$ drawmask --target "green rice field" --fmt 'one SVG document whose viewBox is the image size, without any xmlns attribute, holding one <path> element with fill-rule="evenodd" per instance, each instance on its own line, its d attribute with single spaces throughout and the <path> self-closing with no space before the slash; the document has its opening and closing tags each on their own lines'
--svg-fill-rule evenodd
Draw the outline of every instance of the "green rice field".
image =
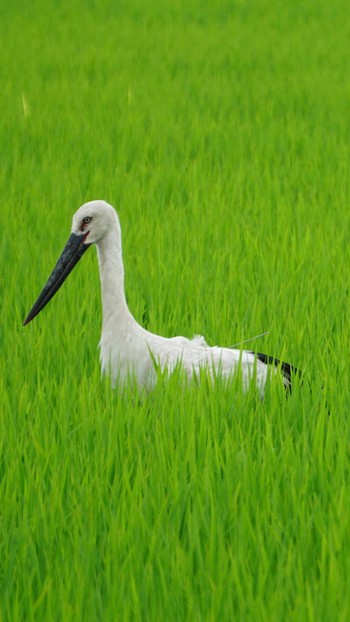
<svg viewBox="0 0 350 622">
<path fill-rule="evenodd" d="M 0 621 L 114 622 L 349 621 L 350 617 L 350 307 L 350 14 L 347 0 L 291 1 L 163 0 L 46 0 L 11 1 L 0 5 L 0 191 L 1 195 L 0 452 Z M 95 249 L 90 249 L 47 308 L 25 329 L 21 324 L 45 283 L 69 235 L 72 215 L 84 201 L 102 198 L 116 207 L 122 224 L 127 300 L 132 313 L 148 329 L 164 336 L 203 334 L 210 345 L 232 345 L 269 330 L 269 334 L 246 346 L 291 362 L 304 372 L 288 399 L 279 383 L 271 381 L 262 402 L 253 386 L 243 395 L 236 377 L 229 386 L 218 378 L 213 387 L 204 373 L 200 384 L 184 385 L 180 373 L 160 375 L 155 391 L 141 396 L 132 384 L 115 392 L 100 374 L 98 345 L 101 326 L 100 287 Z"/>
</svg>

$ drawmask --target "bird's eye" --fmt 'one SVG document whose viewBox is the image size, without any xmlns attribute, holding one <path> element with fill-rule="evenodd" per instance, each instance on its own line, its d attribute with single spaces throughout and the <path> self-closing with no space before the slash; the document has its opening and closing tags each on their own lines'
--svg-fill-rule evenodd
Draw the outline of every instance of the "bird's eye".
<svg viewBox="0 0 350 622">
<path fill-rule="evenodd" d="M 92 217 L 85 217 L 81 220 L 80 227 L 80 231 L 83 232 L 84 232 L 88 224 L 92 221 Z"/>
</svg>

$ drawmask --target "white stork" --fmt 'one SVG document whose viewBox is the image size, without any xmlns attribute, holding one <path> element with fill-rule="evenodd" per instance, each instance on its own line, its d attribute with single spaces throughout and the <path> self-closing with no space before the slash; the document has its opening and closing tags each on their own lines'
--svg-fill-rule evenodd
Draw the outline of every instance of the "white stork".
<svg viewBox="0 0 350 622">
<path fill-rule="evenodd" d="M 138 324 L 128 308 L 125 296 L 120 223 L 116 212 L 112 206 L 101 200 L 93 200 L 82 205 L 73 216 L 71 234 L 62 253 L 45 286 L 23 324 L 28 324 L 46 305 L 58 290 L 74 267 L 92 243 L 97 247 L 101 285 L 103 319 L 100 346 L 100 354 L 102 373 L 110 374 L 113 386 L 121 384 L 131 375 L 135 378 L 139 386 L 149 389 L 154 386 L 157 376 L 157 367 L 170 373 L 179 364 L 190 378 L 199 374 L 200 369 L 207 368 L 211 376 L 218 374 L 226 378 L 231 377 L 236 370 L 241 370 L 243 386 L 246 389 L 253 378 L 262 397 L 263 395 L 269 367 L 282 374 L 283 382 L 286 388 L 291 388 L 291 374 L 297 370 L 287 363 L 282 363 L 273 357 L 244 350 L 208 346 L 202 336 L 195 336 L 192 340 L 180 336 L 167 338 L 151 333 Z"/>
</svg>

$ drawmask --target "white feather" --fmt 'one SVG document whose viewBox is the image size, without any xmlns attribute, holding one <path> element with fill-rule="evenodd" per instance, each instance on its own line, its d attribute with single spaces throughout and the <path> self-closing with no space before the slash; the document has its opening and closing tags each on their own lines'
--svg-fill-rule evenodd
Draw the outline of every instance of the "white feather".
<svg viewBox="0 0 350 622">
<path fill-rule="evenodd" d="M 87 216 L 92 219 L 89 228 L 89 233 L 86 242 L 95 243 L 97 248 L 100 274 L 103 318 L 100 344 L 100 353 L 102 372 L 110 375 L 113 385 L 124 382 L 131 373 L 139 385 L 148 389 L 152 388 L 156 380 L 155 362 L 162 370 L 166 369 L 170 372 L 180 363 L 190 378 L 198 374 L 202 368 L 207 368 L 210 374 L 218 373 L 226 378 L 232 376 L 237 369 L 241 369 L 243 385 L 246 388 L 253 377 L 262 396 L 268 373 L 268 366 L 257 359 L 251 352 L 228 348 L 209 347 L 202 336 L 196 335 L 190 340 L 182 336 L 167 338 L 151 333 L 138 324 L 130 312 L 126 302 L 124 288 L 124 271 L 122 257 L 121 230 L 118 217 L 113 207 L 103 201 L 91 201 L 80 208 L 73 217 L 72 232 L 78 234 L 81 229 L 82 220 Z"/>
</svg>

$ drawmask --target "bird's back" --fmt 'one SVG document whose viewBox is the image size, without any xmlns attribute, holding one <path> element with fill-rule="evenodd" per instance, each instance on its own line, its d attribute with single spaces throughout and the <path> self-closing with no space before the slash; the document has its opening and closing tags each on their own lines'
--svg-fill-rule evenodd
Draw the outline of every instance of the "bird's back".
<svg viewBox="0 0 350 622">
<path fill-rule="evenodd" d="M 269 371 L 269 365 L 260 360 L 250 351 L 208 346 L 202 336 L 196 336 L 191 340 L 181 337 L 154 341 L 152 353 L 155 361 L 159 363 L 161 369 L 167 369 L 171 372 L 179 363 L 186 372 L 189 378 L 200 374 L 201 369 L 207 369 L 212 377 L 219 375 L 224 378 L 231 378 L 238 370 L 242 375 L 243 386 L 246 390 L 253 377 L 259 390 L 262 395 Z"/>
</svg>

